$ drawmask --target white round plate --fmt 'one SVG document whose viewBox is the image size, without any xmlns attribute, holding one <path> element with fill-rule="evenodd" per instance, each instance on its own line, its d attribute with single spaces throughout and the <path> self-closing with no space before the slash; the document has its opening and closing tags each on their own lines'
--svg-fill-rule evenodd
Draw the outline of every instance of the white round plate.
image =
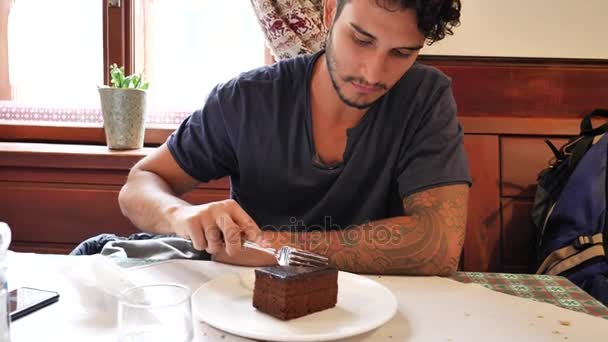
<svg viewBox="0 0 608 342">
<path fill-rule="evenodd" d="M 338 299 L 336 307 L 291 320 L 283 321 L 258 311 L 252 306 L 253 286 L 255 278 L 254 270 L 250 269 L 240 273 L 227 275 L 211 280 L 200 287 L 192 296 L 194 312 L 198 319 L 214 327 L 229 333 L 249 338 L 272 341 L 326 341 L 354 336 L 374 329 L 384 324 L 393 317 L 397 309 L 397 301 L 392 292 L 382 285 L 366 277 L 339 271 L 338 282 Z"/>
</svg>

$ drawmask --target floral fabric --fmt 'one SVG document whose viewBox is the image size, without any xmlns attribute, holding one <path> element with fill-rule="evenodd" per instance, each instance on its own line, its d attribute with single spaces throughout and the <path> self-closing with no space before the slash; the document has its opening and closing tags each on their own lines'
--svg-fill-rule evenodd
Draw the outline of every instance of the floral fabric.
<svg viewBox="0 0 608 342">
<path fill-rule="evenodd" d="M 323 11 L 323 0 L 251 0 L 252 5 L 265 36 L 267 45 L 275 59 L 279 60 L 294 57 L 300 54 L 313 53 L 324 48 L 326 35 L 327 33 L 322 21 Z"/>
</svg>

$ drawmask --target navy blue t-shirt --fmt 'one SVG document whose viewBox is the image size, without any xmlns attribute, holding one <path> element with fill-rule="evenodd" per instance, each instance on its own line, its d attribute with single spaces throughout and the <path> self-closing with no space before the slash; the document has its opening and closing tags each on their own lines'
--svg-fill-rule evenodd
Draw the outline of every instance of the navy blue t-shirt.
<svg viewBox="0 0 608 342">
<path fill-rule="evenodd" d="M 463 131 L 456 118 L 456 107 L 449 78 L 434 68 L 415 63 L 390 91 L 372 105 L 357 126 L 347 130 L 347 142 L 342 163 L 330 167 L 320 164 L 316 155 L 312 131 L 309 87 L 314 63 L 324 51 L 311 55 L 304 55 L 250 71 L 214 88 L 209 95 L 203 108 L 190 115 L 169 139 L 167 145 L 178 164 L 192 177 L 203 182 L 230 175 L 232 196 L 262 229 L 341 229 L 374 220 L 403 215 L 402 198 L 416 192 L 441 185 L 470 182 L 468 162 L 463 147 Z"/>
</svg>

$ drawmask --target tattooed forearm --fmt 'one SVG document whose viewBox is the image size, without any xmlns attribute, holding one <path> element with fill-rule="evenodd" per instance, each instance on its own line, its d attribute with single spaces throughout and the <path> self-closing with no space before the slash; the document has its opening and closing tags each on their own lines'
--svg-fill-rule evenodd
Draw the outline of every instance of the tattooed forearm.
<svg viewBox="0 0 608 342">
<path fill-rule="evenodd" d="M 342 270 L 360 273 L 430 275 L 448 275 L 456 271 L 464 241 L 468 196 L 468 185 L 451 185 L 423 191 L 407 197 L 403 202 L 405 216 L 376 221 L 343 231 L 320 232 L 300 234 L 288 233 L 280 233 L 280 244 L 288 244 L 311 250 L 329 257 L 331 262 Z"/>
</svg>

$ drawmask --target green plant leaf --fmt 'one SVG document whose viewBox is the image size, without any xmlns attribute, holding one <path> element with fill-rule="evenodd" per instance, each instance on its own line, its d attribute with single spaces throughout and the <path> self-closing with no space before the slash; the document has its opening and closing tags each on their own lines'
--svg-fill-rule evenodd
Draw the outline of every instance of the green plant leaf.
<svg viewBox="0 0 608 342">
<path fill-rule="evenodd" d="M 120 81 L 120 88 L 125 88 L 125 81 L 124 66 L 123 66 L 119 68 L 120 72 L 118 73 Z"/>
<path fill-rule="evenodd" d="M 134 75 L 130 75 L 123 79 L 123 84 L 122 88 L 132 88 L 132 80 Z"/>
<path fill-rule="evenodd" d="M 142 73 L 125 76 L 124 71 L 124 66 L 119 68 L 115 63 L 110 66 L 110 71 L 111 81 L 112 87 L 117 88 L 132 88 L 146 90 L 148 87 L 148 82 L 144 82 L 144 77 Z"/>
<path fill-rule="evenodd" d="M 139 88 L 140 88 L 143 78 L 142 74 L 141 73 L 139 74 L 134 76 L 133 83 L 134 81 L 134 88 L 138 89 Z"/>
<path fill-rule="evenodd" d="M 115 88 L 120 88 L 121 86 L 121 71 L 117 66 L 116 64 L 112 64 L 110 67 L 111 83 Z"/>
</svg>

